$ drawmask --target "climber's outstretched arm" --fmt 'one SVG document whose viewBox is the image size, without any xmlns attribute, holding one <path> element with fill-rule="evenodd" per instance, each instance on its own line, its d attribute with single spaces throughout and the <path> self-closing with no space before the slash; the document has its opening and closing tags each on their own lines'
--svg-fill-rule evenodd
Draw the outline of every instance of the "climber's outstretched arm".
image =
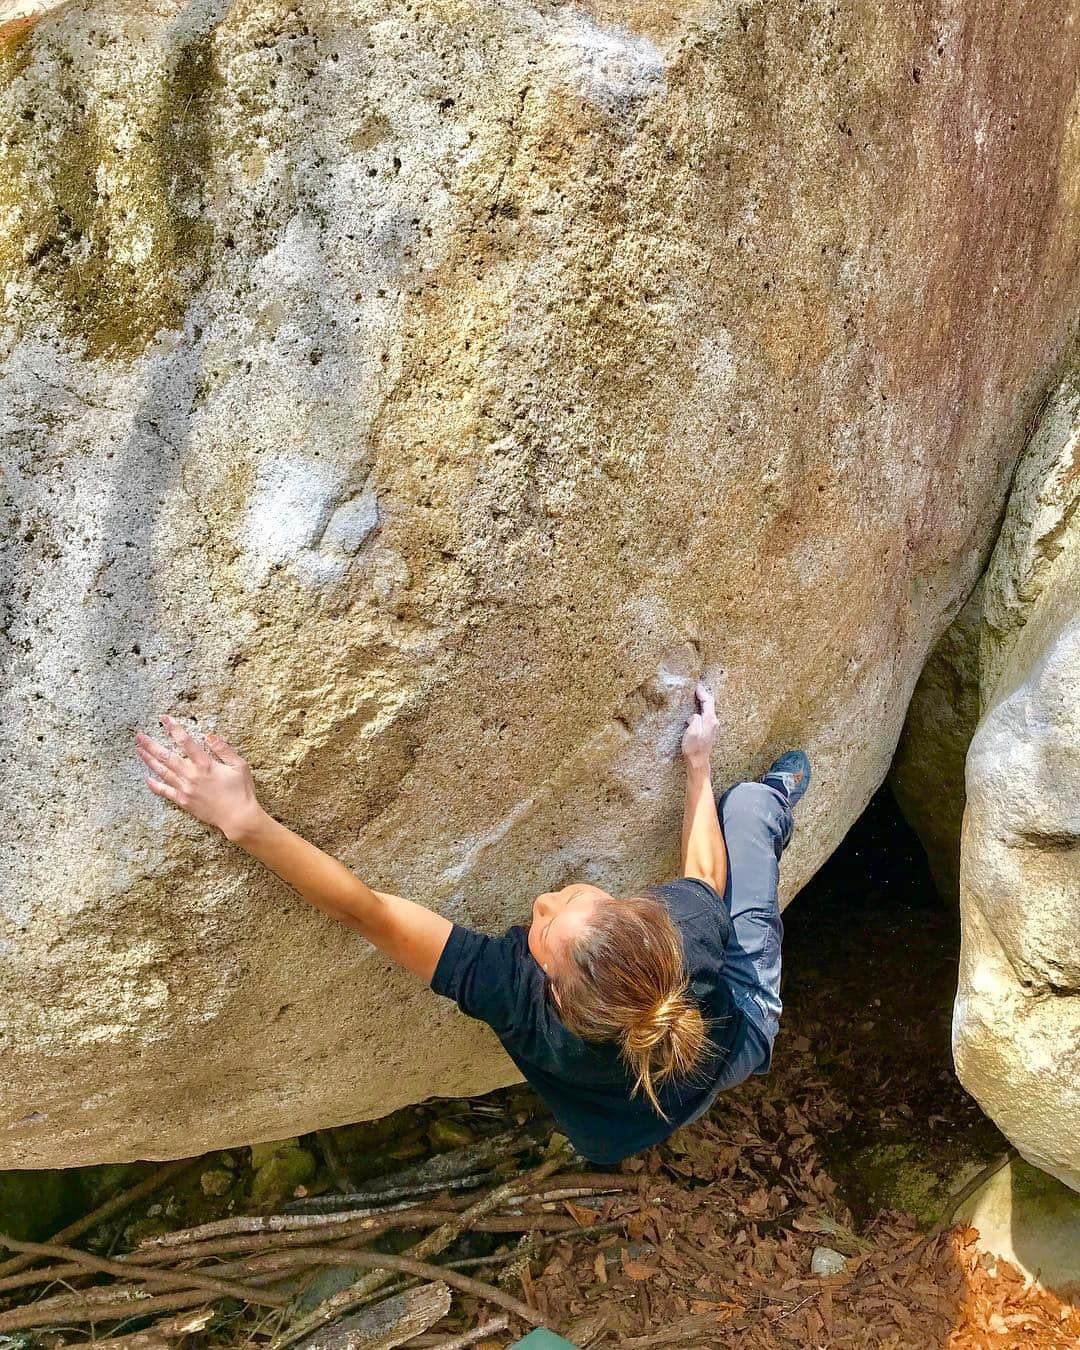
<svg viewBox="0 0 1080 1350">
<path fill-rule="evenodd" d="M 146 778 L 149 787 L 205 823 L 216 826 L 230 839 L 258 859 L 310 903 L 352 927 L 398 963 L 429 983 L 451 930 L 451 921 L 417 903 L 367 887 L 344 865 L 275 820 L 258 804 L 248 763 L 226 742 L 212 733 L 206 737 L 212 755 L 172 719 L 162 718 L 163 725 L 184 756 L 171 753 L 143 734 L 136 737 L 139 755 L 158 779 Z"/>
</svg>

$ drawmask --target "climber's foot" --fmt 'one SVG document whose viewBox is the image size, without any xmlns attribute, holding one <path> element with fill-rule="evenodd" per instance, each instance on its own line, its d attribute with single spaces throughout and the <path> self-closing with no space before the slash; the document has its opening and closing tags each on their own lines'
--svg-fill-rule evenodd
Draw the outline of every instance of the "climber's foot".
<svg viewBox="0 0 1080 1350">
<path fill-rule="evenodd" d="M 784 792 L 790 806 L 794 807 L 805 791 L 810 781 L 811 771 L 809 757 L 801 750 L 791 750 L 779 757 L 758 780 Z"/>
</svg>

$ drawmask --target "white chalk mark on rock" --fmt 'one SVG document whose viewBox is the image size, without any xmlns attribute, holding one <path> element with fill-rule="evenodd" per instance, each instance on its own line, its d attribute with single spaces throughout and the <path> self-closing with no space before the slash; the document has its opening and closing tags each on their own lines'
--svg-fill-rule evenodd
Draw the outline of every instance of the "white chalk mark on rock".
<svg viewBox="0 0 1080 1350">
<path fill-rule="evenodd" d="M 260 458 L 255 487 L 247 507 L 244 535 L 247 547 L 257 560 L 267 565 L 288 561 L 315 542 L 327 524 L 342 486 L 342 476 L 328 466 L 297 457 L 277 456 Z"/>
<path fill-rule="evenodd" d="M 665 90 L 663 53 L 648 39 L 634 34 L 624 26 L 600 26 L 581 13 L 562 16 L 548 29 L 553 48 L 563 48 L 555 59 L 565 80 L 591 102 L 612 111 L 623 111 L 629 104 L 650 94 Z"/>
<path fill-rule="evenodd" d="M 350 555 L 355 555 L 379 523 L 380 515 L 377 499 L 373 491 L 369 488 L 358 496 L 343 503 L 336 509 L 328 522 L 319 546 L 335 548 Z"/>
</svg>

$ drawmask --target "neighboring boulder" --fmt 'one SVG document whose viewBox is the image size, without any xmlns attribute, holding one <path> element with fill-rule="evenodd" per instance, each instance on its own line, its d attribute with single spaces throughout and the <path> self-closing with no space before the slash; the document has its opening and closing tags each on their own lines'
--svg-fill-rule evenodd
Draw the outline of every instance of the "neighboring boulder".
<svg viewBox="0 0 1080 1350">
<path fill-rule="evenodd" d="M 132 736 L 166 710 L 218 727 L 249 756 L 268 807 L 375 883 L 492 930 L 523 916 L 536 892 L 582 876 L 621 892 L 674 873 L 684 783 L 677 749 L 696 677 L 713 683 L 721 718 L 716 784 L 759 773 L 778 750 L 804 745 L 816 768 L 782 872 L 786 900 L 831 852 L 884 777 L 924 658 L 982 571 L 1026 423 L 1070 332 L 1078 297 L 1076 32 L 1055 0 L 1035 24 L 1021 0 L 969 0 L 959 27 L 896 0 L 855 8 L 791 0 L 599 7 L 484 0 L 416 6 L 382 0 L 74 0 L 42 19 L 0 28 L 0 431 L 4 445 L 0 732 L 6 841 L 0 919 L 0 1168 L 172 1156 L 329 1127 L 441 1093 L 479 1092 L 518 1076 L 491 1035 L 145 787 Z"/>
<path fill-rule="evenodd" d="M 985 710 L 967 756 L 967 799 L 961 847 L 962 951 L 952 1035 L 959 1078 L 1027 1159 L 1080 1190 L 1080 513 L 1080 367 L 1073 365 L 1056 392 L 1017 471 L 1005 523 L 986 576 L 980 647 L 980 677 Z"/>
<path fill-rule="evenodd" d="M 960 983 L 954 1018 L 954 1050 L 961 1081 L 1027 1158 L 1080 1190 L 1080 517 L 1080 366 L 1073 361 L 1048 400 L 1019 465 L 1000 535 L 985 576 L 953 626 L 937 646 L 913 698 L 893 772 L 893 785 L 908 818 L 920 833 L 944 893 L 952 894 L 952 869 L 958 859 L 962 930 Z"/>
</svg>

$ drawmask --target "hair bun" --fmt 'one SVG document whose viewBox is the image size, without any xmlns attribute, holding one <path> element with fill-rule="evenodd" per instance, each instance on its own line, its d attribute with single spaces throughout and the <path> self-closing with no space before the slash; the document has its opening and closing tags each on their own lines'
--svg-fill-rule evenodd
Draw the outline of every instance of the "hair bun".
<svg viewBox="0 0 1080 1350">
<path fill-rule="evenodd" d="M 626 1039 L 628 1047 L 637 1053 L 646 1053 L 652 1050 L 676 1030 L 681 1019 L 690 1011 L 682 991 L 672 991 L 662 997 L 639 1019 L 627 1030 Z"/>
</svg>

